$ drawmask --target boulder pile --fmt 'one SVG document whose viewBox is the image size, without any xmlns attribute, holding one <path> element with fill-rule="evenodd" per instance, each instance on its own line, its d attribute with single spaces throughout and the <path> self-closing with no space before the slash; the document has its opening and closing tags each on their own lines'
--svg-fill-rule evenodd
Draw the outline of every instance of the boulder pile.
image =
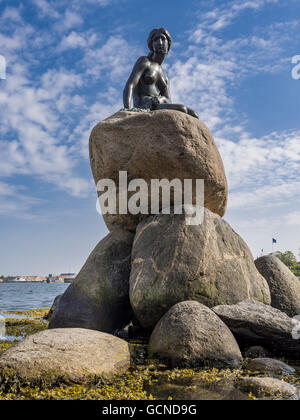
<svg viewBox="0 0 300 420">
<path fill-rule="evenodd" d="M 267 354 L 278 352 L 298 357 L 300 350 L 300 327 L 292 317 L 300 312 L 300 285 L 287 269 L 275 257 L 259 259 L 255 263 L 248 246 L 223 218 L 226 210 L 228 191 L 224 166 L 211 133 L 204 123 L 184 113 L 168 110 L 140 112 L 121 111 L 98 124 L 92 131 L 90 139 L 90 161 L 95 183 L 105 179 L 114 181 L 119 199 L 119 171 L 127 171 L 128 181 L 143 179 L 150 188 L 152 179 L 204 180 L 204 221 L 198 225 L 187 225 L 184 205 L 182 214 L 151 214 L 151 210 L 146 214 L 105 214 L 104 219 L 110 232 L 96 247 L 75 280 L 63 295 L 56 300 L 49 326 L 51 332 L 19 346 L 16 354 L 32 348 L 47 344 L 54 352 L 60 328 L 69 338 L 74 328 L 79 329 L 74 338 L 83 337 L 82 329 L 99 331 L 103 333 L 116 334 L 130 323 L 144 331 L 149 338 L 149 354 L 177 366 L 221 365 L 236 367 L 242 363 L 242 351 L 264 347 Z M 107 335 L 91 336 L 91 349 L 100 340 L 108 342 Z M 91 361 L 97 371 L 102 368 L 94 361 L 96 354 Z M 6 357 L 13 361 L 15 356 L 12 350 Z M 127 365 L 126 348 L 122 368 Z M 173 196 L 169 206 L 175 205 Z"/>
<path fill-rule="evenodd" d="M 151 207 L 148 214 L 107 214 L 103 216 L 110 233 L 98 244 L 74 282 L 56 304 L 50 322 L 50 328 L 86 328 L 114 334 L 123 330 L 123 337 L 130 321 L 143 330 L 150 338 L 149 352 L 157 357 L 179 365 L 219 364 L 236 365 L 241 361 L 239 346 L 244 353 L 251 346 L 265 346 L 266 354 L 285 351 L 293 355 L 298 353 L 300 343 L 292 337 L 296 321 L 290 318 L 300 312 L 300 286 L 286 267 L 275 257 L 259 259 L 255 263 L 248 246 L 223 218 L 228 200 L 228 187 L 223 163 L 212 135 L 204 123 L 183 113 L 169 110 L 149 112 L 120 111 L 97 125 L 92 131 L 90 138 L 90 160 L 95 183 L 105 179 L 112 179 L 116 185 L 117 203 L 119 196 L 119 172 L 126 171 L 129 182 L 135 179 L 143 179 L 150 188 L 152 179 L 204 180 L 204 221 L 198 225 L 187 225 L 186 220 L 186 206 L 182 207 L 182 214 L 151 214 Z M 171 195 L 170 207 L 175 204 Z M 235 321 L 236 313 L 242 316 Z M 196 204 L 194 195 L 192 204 Z"/>
</svg>

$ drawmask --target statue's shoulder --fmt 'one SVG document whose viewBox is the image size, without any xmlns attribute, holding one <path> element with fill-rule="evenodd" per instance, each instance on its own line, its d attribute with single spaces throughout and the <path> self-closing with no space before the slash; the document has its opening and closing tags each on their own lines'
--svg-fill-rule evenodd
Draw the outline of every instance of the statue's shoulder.
<svg viewBox="0 0 300 420">
<path fill-rule="evenodd" d="M 148 57 L 146 56 L 141 56 L 141 58 L 140 56 L 136 62 L 135 67 L 144 68 L 145 68 L 150 65 L 150 61 Z"/>
</svg>

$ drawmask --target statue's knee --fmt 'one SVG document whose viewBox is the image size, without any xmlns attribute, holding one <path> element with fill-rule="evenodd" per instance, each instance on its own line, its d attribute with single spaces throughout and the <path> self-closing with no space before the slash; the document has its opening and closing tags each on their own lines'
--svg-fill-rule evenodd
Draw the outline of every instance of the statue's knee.
<svg viewBox="0 0 300 420">
<path fill-rule="evenodd" d="M 186 106 L 182 105 L 181 106 L 181 111 L 187 114 L 188 114 L 188 108 Z"/>
</svg>

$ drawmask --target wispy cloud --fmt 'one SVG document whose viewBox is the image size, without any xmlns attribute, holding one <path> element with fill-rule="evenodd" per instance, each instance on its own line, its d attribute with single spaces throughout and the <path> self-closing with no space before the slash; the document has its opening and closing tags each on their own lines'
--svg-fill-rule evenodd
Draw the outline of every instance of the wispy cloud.
<svg viewBox="0 0 300 420">
<path fill-rule="evenodd" d="M 222 29 L 230 25 L 239 15 L 248 10 L 258 10 L 264 7 L 269 4 L 273 4 L 278 3 L 279 0 L 236 0 L 232 1 L 228 1 L 224 6 L 224 4 L 209 11 L 203 14 L 203 26 L 209 28 L 213 31 L 217 31 Z"/>
</svg>

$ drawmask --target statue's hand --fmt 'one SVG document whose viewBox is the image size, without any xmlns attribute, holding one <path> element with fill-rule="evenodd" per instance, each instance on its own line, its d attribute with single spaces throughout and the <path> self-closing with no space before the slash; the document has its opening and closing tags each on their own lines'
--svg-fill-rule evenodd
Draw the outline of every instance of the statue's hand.
<svg viewBox="0 0 300 420">
<path fill-rule="evenodd" d="M 159 103 L 162 104 L 167 104 L 171 103 L 171 100 L 168 98 L 164 96 L 160 96 L 162 97 L 159 97 Z"/>
<path fill-rule="evenodd" d="M 153 97 L 152 100 L 152 105 L 156 106 L 160 104 L 161 102 L 160 103 L 160 98 L 158 97 Z"/>
</svg>

